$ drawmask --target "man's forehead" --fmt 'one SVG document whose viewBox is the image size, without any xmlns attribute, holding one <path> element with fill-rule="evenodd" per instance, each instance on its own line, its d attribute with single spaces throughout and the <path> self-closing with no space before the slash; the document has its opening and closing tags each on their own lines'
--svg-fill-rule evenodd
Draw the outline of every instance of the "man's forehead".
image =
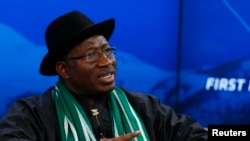
<svg viewBox="0 0 250 141">
<path fill-rule="evenodd" d="M 80 48 L 86 50 L 87 50 L 98 47 L 98 48 L 100 47 L 104 47 L 110 44 L 108 42 L 106 39 L 103 35 L 94 35 L 96 36 L 92 36 L 83 41 L 79 44 L 75 46 L 72 50 L 77 48 L 80 49 Z"/>
<path fill-rule="evenodd" d="M 108 43 L 108 42 L 104 36 L 102 35 L 96 35 L 92 36 L 83 41 L 82 44 L 88 44 L 91 43 L 89 44 L 100 43 Z"/>
</svg>

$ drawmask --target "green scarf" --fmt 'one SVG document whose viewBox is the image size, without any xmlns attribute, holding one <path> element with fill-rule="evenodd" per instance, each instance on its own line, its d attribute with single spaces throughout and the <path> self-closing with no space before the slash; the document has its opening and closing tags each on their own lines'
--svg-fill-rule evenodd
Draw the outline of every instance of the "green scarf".
<svg viewBox="0 0 250 141">
<path fill-rule="evenodd" d="M 52 96 L 55 104 L 58 117 L 59 125 L 60 129 L 60 133 L 62 141 L 96 141 L 96 138 L 94 134 L 93 129 L 87 116 L 85 112 L 78 102 L 75 99 L 63 83 L 59 81 L 56 86 L 52 91 Z M 124 92 L 120 88 L 116 87 L 113 91 L 109 93 L 109 104 L 110 112 L 112 120 L 113 132 L 113 136 L 116 137 L 129 133 L 139 130 L 141 131 L 141 134 L 137 137 L 132 140 L 137 141 L 149 141 L 149 138 L 147 132 L 141 119 L 133 108 L 128 101 L 126 96 Z"/>
</svg>

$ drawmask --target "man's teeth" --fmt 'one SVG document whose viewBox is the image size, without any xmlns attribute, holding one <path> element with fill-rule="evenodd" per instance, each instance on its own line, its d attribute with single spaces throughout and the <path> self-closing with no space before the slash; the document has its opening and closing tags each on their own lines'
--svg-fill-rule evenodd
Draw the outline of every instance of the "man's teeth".
<svg viewBox="0 0 250 141">
<path fill-rule="evenodd" d="M 101 78 L 107 78 L 111 76 L 111 73 L 108 73 L 103 75 L 102 74 Z"/>
</svg>

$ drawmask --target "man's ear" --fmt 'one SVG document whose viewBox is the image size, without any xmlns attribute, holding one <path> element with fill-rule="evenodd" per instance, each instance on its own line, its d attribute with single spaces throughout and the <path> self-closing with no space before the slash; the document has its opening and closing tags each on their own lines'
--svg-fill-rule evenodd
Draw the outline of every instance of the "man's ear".
<svg viewBox="0 0 250 141">
<path fill-rule="evenodd" d="M 70 78 L 70 75 L 68 69 L 68 64 L 65 62 L 63 61 L 59 61 L 57 62 L 55 67 L 57 72 L 61 77 L 66 79 Z"/>
</svg>

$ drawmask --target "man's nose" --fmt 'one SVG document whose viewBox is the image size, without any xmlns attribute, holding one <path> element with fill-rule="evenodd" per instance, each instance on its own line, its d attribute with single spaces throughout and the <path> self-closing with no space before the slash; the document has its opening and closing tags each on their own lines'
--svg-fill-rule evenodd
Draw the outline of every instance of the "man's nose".
<svg viewBox="0 0 250 141">
<path fill-rule="evenodd" d="M 97 64 L 100 66 L 107 66 L 112 64 L 114 60 L 115 59 L 111 59 L 106 56 L 104 55 L 106 54 L 101 54 L 100 58 L 99 59 Z"/>
</svg>

